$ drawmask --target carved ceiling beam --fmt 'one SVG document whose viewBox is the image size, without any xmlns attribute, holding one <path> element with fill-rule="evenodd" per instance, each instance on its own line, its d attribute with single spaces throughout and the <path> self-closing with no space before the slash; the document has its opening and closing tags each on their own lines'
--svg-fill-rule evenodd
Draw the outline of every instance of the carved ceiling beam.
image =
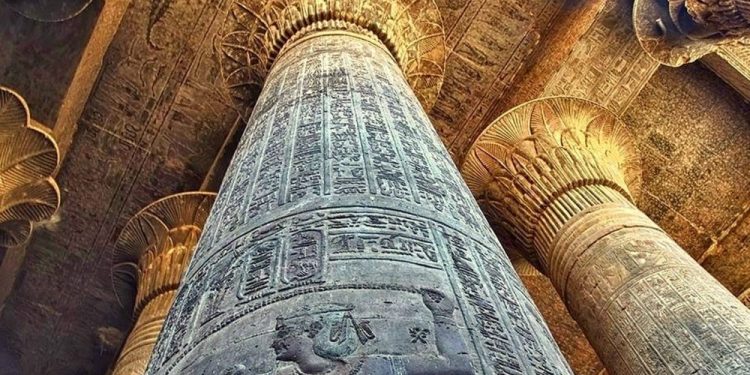
<svg viewBox="0 0 750 375">
<path fill-rule="evenodd" d="M 497 119 L 476 141 L 462 167 L 462 174 L 488 217 L 519 243 L 529 256 L 538 260 L 609 371 L 618 374 L 706 371 L 717 374 L 731 374 L 750 367 L 750 358 L 742 354 L 750 348 L 750 311 L 704 270 L 654 223 L 632 203 L 640 188 L 640 169 L 639 154 L 624 124 L 614 114 L 591 102 L 567 96 L 536 100 L 517 107 Z"/>
<path fill-rule="evenodd" d="M 692 62 L 716 50 L 720 46 L 740 42 L 747 42 L 750 35 L 750 0 L 636 0 L 634 4 L 634 22 L 636 34 L 643 48 L 655 59 L 663 64 L 676 67 Z"/>
<path fill-rule="evenodd" d="M 112 280 L 116 295 L 121 304 L 128 306 L 134 304 L 133 315 L 136 322 L 124 345 L 113 373 L 117 375 L 142 375 L 145 371 L 159 333 L 193 253 L 216 194 L 205 192 L 192 192 L 172 195 L 154 202 L 140 211 L 126 224 L 117 241 L 113 255 Z"/>
<path fill-rule="evenodd" d="M 51 218 L 59 207 L 60 197 L 58 186 L 53 178 L 59 166 L 59 155 L 56 143 L 49 132 L 42 127 L 31 122 L 28 106 L 22 97 L 10 89 L 0 87 L 0 151 L 0 215 L 0 247 L 12 247 L 21 245 L 29 239 L 34 224 Z"/>
</svg>

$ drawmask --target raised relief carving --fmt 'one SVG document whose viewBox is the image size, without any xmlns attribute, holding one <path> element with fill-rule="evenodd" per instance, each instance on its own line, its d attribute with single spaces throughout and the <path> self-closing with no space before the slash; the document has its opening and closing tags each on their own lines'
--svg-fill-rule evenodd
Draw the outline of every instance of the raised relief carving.
<svg viewBox="0 0 750 375">
<path fill-rule="evenodd" d="M 377 339 L 377 335 L 370 326 L 368 320 L 356 320 L 352 314 L 355 306 L 327 305 L 313 307 L 303 307 L 301 315 L 277 318 L 275 336 L 272 346 L 279 361 L 294 362 L 298 370 L 304 374 L 357 374 L 386 373 L 381 371 L 371 372 L 375 369 L 397 369 L 393 374 L 444 374 L 458 375 L 475 373 L 466 354 L 467 347 L 462 337 L 458 333 L 453 316 L 455 305 L 440 291 L 423 289 L 421 293 L 424 304 L 433 315 L 434 334 L 431 328 L 409 327 L 409 341 L 413 344 L 433 344 L 438 355 L 434 357 L 417 355 L 411 356 L 382 356 L 372 357 L 361 354 L 357 355 L 357 351 L 365 351 L 368 341 Z"/>
<path fill-rule="evenodd" d="M 0 215 L 0 247 L 14 247 L 22 244 L 30 238 L 33 224 L 50 219 L 60 206 L 60 194 L 58 186 L 53 178 L 59 166 L 59 153 L 57 145 L 50 132 L 44 128 L 32 123 L 27 104 L 20 95 L 9 89 L 0 86 L 0 151 Z"/>
</svg>

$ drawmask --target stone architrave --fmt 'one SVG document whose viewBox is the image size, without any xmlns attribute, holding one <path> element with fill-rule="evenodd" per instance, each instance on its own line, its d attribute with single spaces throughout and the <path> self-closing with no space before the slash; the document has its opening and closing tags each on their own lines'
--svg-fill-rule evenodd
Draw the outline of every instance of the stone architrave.
<svg viewBox="0 0 750 375">
<path fill-rule="evenodd" d="M 153 351 L 155 343 L 189 262 L 191 258 L 216 194 L 207 192 L 190 192 L 172 195 L 159 200 L 144 208 L 129 221 L 122 231 L 114 248 L 112 274 L 113 287 L 120 303 L 126 306 L 134 305 L 133 312 L 135 323 L 121 351 L 112 375 L 143 375 Z"/>
<path fill-rule="evenodd" d="M 633 13 L 636 36 L 644 50 L 656 60 L 665 65 L 676 67 L 692 62 L 708 54 L 716 51 L 719 46 L 734 43 L 750 43 L 750 0 L 635 0 Z"/>
<path fill-rule="evenodd" d="M 236 99 L 259 98 L 226 176 L 183 284 L 168 317 L 149 367 L 149 374 L 501 374 L 567 374 L 571 373 L 538 313 L 420 105 L 433 103 L 441 81 L 445 49 L 439 13 L 433 1 L 287 1 L 263 2 L 236 1 L 231 9 L 221 45 L 224 56 L 224 77 Z"/>
<path fill-rule="evenodd" d="M 750 373 L 750 311 L 703 269 L 661 229 L 631 203 L 639 191 L 640 169 L 639 155 L 623 123 L 607 110 L 591 102 L 575 98 L 558 97 L 536 100 L 517 107 L 499 118 L 477 139 L 461 169 L 467 183 L 490 219 L 521 244 L 527 254 L 541 265 L 608 370 L 613 374 L 698 373 L 735 375 Z"/>
</svg>

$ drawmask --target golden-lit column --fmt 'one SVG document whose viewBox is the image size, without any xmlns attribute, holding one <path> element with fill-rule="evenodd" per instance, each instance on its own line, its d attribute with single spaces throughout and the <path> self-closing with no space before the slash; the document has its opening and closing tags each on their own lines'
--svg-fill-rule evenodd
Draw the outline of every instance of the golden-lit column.
<svg viewBox="0 0 750 375">
<path fill-rule="evenodd" d="M 679 66 L 696 60 L 716 50 L 718 46 L 733 43 L 750 43 L 750 0 L 636 0 L 634 4 L 634 27 L 641 46 L 655 59 L 663 64 L 671 66 Z"/>
<path fill-rule="evenodd" d="M 617 374 L 676 373 L 740 374 L 750 372 L 750 311 L 705 271 L 661 229 L 632 203 L 639 188 L 640 170 L 638 153 L 624 125 L 613 114 L 593 103 L 581 99 L 558 97 L 529 102 L 510 111 L 496 120 L 476 141 L 462 167 L 462 174 L 488 217 L 521 244 L 528 256 L 536 258 L 552 281 L 572 315 L 582 328 L 608 370 Z"/>
<path fill-rule="evenodd" d="M 27 104 L 18 93 L 0 86 L 0 248 L 9 248 L 21 245 L 29 239 L 34 224 L 48 219 L 53 216 L 60 204 L 60 195 L 58 187 L 53 177 L 59 166 L 59 155 L 57 145 L 50 132 L 32 122 Z"/>
<path fill-rule="evenodd" d="M 113 372 L 114 375 L 140 375 L 144 374 L 154 346 L 175 296 L 178 287 L 191 258 L 206 219 L 214 200 L 215 194 L 206 192 L 193 192 L 173 195 L 159 200 L 144 208 L 129 221 L 121 233 L 114 250 L 112 274 L 113 284 L 119 301 L 124 305 L 134 304 L 133 316 L 136 321 L 123 347 Z"/>
</svg>

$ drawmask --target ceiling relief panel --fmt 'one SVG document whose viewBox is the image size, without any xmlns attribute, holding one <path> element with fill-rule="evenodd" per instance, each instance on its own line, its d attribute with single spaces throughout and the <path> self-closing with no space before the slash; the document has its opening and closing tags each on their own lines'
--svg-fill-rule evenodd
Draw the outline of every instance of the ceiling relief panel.
<svg viewBox="0 0 750 375">
<path fill-rule="evenodd" d="M 97 0 L 87 7 L 78 16 L 64 22 L 52 23 L 40 22 L 21 16 L 5 3 L 11 0 L 0 1 L 0 83 L 17 91 L 23 96 L 33 110 L 33 118 L 51 129 L 55 123 L 65 97 L 68 87 L 72 80 L 86 45 L 102 8 L 102 0 Z M 14 0 L 15 4 L 35 3 L 33 1 Z"/>
<path fill-rule="evenodd" d="M 504 95 L 516 73 L 523 65 L 524 61 L 533 51 L 553 17 L 561 8 L 563 0 L 533 0 L 529 1 L 468 1 L 460 11 L 454 7 L 449 7 L 446 25 L 448 55 L 443 86 L 435 105 L 429 114 L 436 128 L 454 155 L 470 144 L 472 135 L 481 130 L 481 118 L 492 103 Z"/>
</svg>

